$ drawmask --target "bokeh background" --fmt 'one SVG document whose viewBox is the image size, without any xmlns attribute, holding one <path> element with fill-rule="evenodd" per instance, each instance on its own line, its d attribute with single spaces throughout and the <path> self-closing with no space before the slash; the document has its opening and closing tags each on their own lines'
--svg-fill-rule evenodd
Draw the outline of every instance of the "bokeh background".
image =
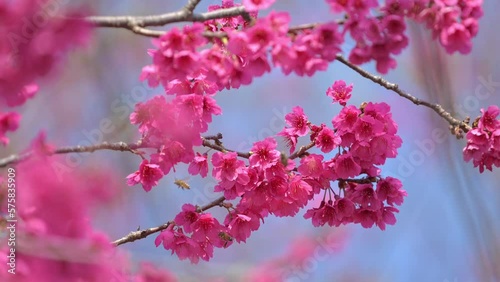
<svg viewBox="0 0 500 282">
<path fill-rule="evenodd" d="M 225 147 L 248 151 L 252 142 L 277 134 L 284 125 L 284 116 L 296 105 L 301 105 L 314 123 L 329 123 L 341 107 L 332 104 L 324 92 L 335 80 L 342 79 L 355 85 L 351 104 L 358 105 L 365 101 L 385 102 L 390 104 L 403 141 L 399 158 L 388 161 L 382 175 L 400 178 L 409 195 L 397 216 L 398 223 L 381 232 L 378 228 L 367 229 L 352 225 L 341 228 L 314 228 L 311 222 L 302 218 L 304 211 L 294 218 L 266 218 L 264 225 L 243 244 L 216 251 L 213 259 L 195 266 L 154 245 L 154 236 L 118 247 L 127 251 L 133 262 L 151 261 L 161 268 L 169 269 L 183 281 L 241 281 L 259 265 L 286 255 L 297 238 L 305 237 L 314 238 L 324 233 L 338 234 L 338 248 L 319 258 L 311 257 L 301 276 L 295 276 L 291 281 L 500 281 L 500 169 L 481 174 L 469 164 L 463 163 L 462 152 L 465 142 L 449 134 L 448 124 L 429 109 L 416 106 L 355 73 L 339 63 L 332 63 L 327 70 L 312 77 L 285 76 L 278 70 L 256 79 L 252 85 L 218 94 L 216 98 L 224 113 L 215 119 L 207 133 L 223 133 Z M 134 104 L 162 93 L 162 88 L 152 89 L 138 80 L 141 68 L 151 62 L 146 50 L 152 47 L 151 40 L 120 29 L 96 29 L 90 46 L 72 54 L 64 64 L 42 83 L 40 94 L 19 109 L 23 116 L 20 129 L 11 135 L 11 146 L 1 149 L 0 157 L 24 150 L 39 131 L 45 130 L 51 143 L 61 146 L 100 141 L 116 141 L 135 142 L 138 137 L 136 128 L 127 121 Z M 409 22 L 410 47 L 397 57 L 398 68 L 383 77 L 418 97 L 441 104 L 458 118 L 477 117 L 480 109 L 492 104 L 500 105 L 500 65 L 497 11 L 500 7 L 497 1 L 486 1 L 478 35 L 475 39 L 472 53 L 467 56 L 446 54 L 422 27 Z M 132 154 L 100 151 L 95 153 L 65 156 L 65 165 L 71 169 L 89 171 L 89 183 L 94 182 L 93 172 L 106 171 L 110 189 L 102 192 L 108 196 L 108 204 L 94 210 L 94 225 L 116 239 L 134 230 L 159 225 L 173 218 L 184 203 L 205 204 L 219 196 L 211 192 L 215 180 L 189 177 L 186 166 L 180 166 L 148 194 L 139 186 L 127 187 L 125 177 L 137 169 L 140 159 Z M 96 15 L 146 15 L 178 10 L 186 1 L 167 1 L 153 0 L 145 2 L 123 0 L 119 1 L 86 1 Z M 279 0 L 272 8 L 276 10 L 287 11 L 292 15 L 293 24 L 328 21 L 334 18 L 323 1 Z M 172 182 L 186 177 L 192 188 L 189 192 L 178 189 Z M 114 129 L 107 133 L 97 133 L 101 122 L 110 119 Z M 195 11 L 206 11 L 208 5 L 220 3 L 216 1 L 202 1 Z M 354 43 L 347 41 L 343 50 L 351 49 Z M 363 68 L 375 73 L 373 63 Z M 78 1 L 61 1 L 69 5 L 79 5 Z"/>
</svg>

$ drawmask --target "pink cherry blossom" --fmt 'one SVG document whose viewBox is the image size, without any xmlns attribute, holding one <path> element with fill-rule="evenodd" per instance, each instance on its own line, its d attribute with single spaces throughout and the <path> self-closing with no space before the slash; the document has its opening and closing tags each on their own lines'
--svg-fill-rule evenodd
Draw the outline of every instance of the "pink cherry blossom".
<svg viewBox="0 0 500 282">
<path fill-rule="evenodd" d="M 199 243 L 198 243 L 184 234 L 183 230 L 180 228 L 176 230 L 170 227 L 160 233 L 155 240 L 155 245 L 158 247 L 161 243 L 166 250 L 171 250 L 172 254 L 176 253 L 180 260 L 188 259 L 193 263 L 197 263 L 202 254 L 202 250 Z"/>
<path fill-rule="evenodd" d="M 340 198 L 335 201 L 336 219 L 341 222 L 344 223 L 350 222 L 352 221 L 352 217 L 355 211 L 355 206 L 353 202 L 350 199 L 346 198 Z"/>
<path fill-rule="evenodd" d="M 243 4 L 245 7 L 247 11 L 255 11 L 265 9 L 271 6 L 275 1 L 276 0 L 243 0 Z"/>
<path fill-rule="evenodd" d="M 164 176 L 161 170 L 159 165 L 150 163 L 148 160 L 143 160 L 140 165 L 139 170 L 127 176 L 127 185 L 132 186 L 141 183 L 143 188 L 146 192 L 151 191 L 152 187 L 157 185 L 159 180 Z"/>
<path fill-rule="evenodd" d="M 464 160 L 468 162 L 472 159 L 474 167 L 478 167 L 481 174 L 485 168 L 492 171 L 493 166 L 500 167 L 500 142 L 498 137 L 500 129 L 500 121 L 496 118 L 500 113 L 500 111 L 497 106 L 490 106 L 487 110 L 481 109 L 482 116 L 479 119 L 477 123 L 477 127 L 470 130 L 466 133 L 467 144 L 463 151 Z"/>
<path fill-rule="evenodd" d="M 377 183 L 377 187 L 376 191 L 378 199 L 381 201 L 385 201 L 391 206 L 395 204 L 400 206 L 403 202 L 403 197 L 407 197 L 407 192 L 402 189 L 402 185 L 401 181 L 395 178 L 391 177 L 387 177 L 387 178 L 379 180 Z"/>
<path fill-rule="evenodd" d="M 245 33 L 248 37 L 248 41 L 247 46 L 252 53 L 252 57 L 257 57 L 265 52 L 270 45 L 274 42 L 275 38 L 275 32 L 272 28 L 268 23 L 267 18 L 264 18 L 267 20 L 259 21 L 258 20 L 257 24 L 248 29 Z"/>
<path fill-rule="evenodd" d="M 304 136 L 308 133 L 309 129 L 308 124 L 308 119 L 303 110 L 300 106 L 297 106 L 292 109 L 292 113 L 290 113 L 285 116 L 285 120 L 287 124 L 287 125 L 291 127 L 291 133 L 296 134 L 299 136 Z"/>
<path fill-rule="evenodd" d="M 325 126 L 324 126 L 319 132 L 315 139 L 315 142 L 316 146 L 320 148 L 323 153 L 328 153 L 339 146 L 340 145 L 342 141 L 340 137 L 336 135 L 335 135 L 334 131 L 329 128 Z"/>
<path fill-rule="evenodd" d="M 211 122 L 212 122 L 212 115 L 221 115 L 222 111 L 220 107 L 216 102 L 216 100 L 210 97 L 204 95 L 203 100 L 203 114 L 202 118 L 205 123 L 207 124 Z M 206 126 L 201 129 L 206 132 Z"/>
<path fill-rule="evenodd" d="M 290 154 L 294 152 L 297 144 L 298 138 L 299 137 L 292 128 L 284 128 L 284 129 L 276 135 L 281 136 L 282 136 L 287 146 L 287 147 L 291 148 L 289 150 Z"/>
<path fill-rule="evenodd" d="M 492 133 L 491 138 L 492 140 L 491 145 L 491 149 L 497 152 L 500 152 L 500 128 L 498 128 Z"/>
<path fill-rule="evenodd" d="M 301 176 L 295 175 L 290 181 L 286 194 L 287 198 L 283 201 L 292 201 L 300 207 L 304 207 L 312 194 L 312 187 L 308 183 L 303 180 Z"/>
<path fill-rule="evenodd" d="M 246 213 L 240 213 L 236 211 L 231 213 L 227 215 L 224 223 L 228 226 L 230 233 L 237 242 L 246 242 L 246 239 L 250 236 L 251 232 L 257 230 L 260 225 L 260 221 L 258 216 L 250 212 Z"/>
<path fill-rule="evenodd" d="M 213 241 L 217 240 L 219 232 L 222 230 L 222 226 L 217 219 L 213 217 L 210 213 L 205 213 L 200 215 L 196 221 L 191 224 L 193 234 L 192 237 L 197 242 Z"/>
<path fill-rule="evenodd" d="M 481 109 L 481 114 L 482 112 L 481 118 L 480 118 L 478 123 L 478 127 L 489 131 L 492 132 L 499 128 L 500 128 L 500 122 L 497 118 L 500 113 L 500 109 L 495 105 L 490 105 L 487 110 Z"/>
<path fill-rule="evenodd" d="M 332 86 L 328 88 L 326 93 L 329 97 L 333 98 L 333 103 L 338 102 L 340 105 L 345 106 L 348 100 L 350 99 L 353 86 L 351 85 L 347 86 L 344 80 L 336 80 Z"/>
<path fill-rule="evenodd" d="M 276 164 L 280 159 L 280 152 L 276 150 L 277 144 L 276 140 L 272 138 L 266 138 L 265 140 L 256 142 L 253 146 L 251 150 L 251 155 L 249 161 L 251 166 L 258 166 L 262 169 L 266 169 Z"/>
<path fill-rule="evenodd" d="M 157 164 L 161 170 L 163 174 L 167 175 L 171 169 L 174 169 L 174 165 L 180 162 L 188 163 L 194 158 L 192 150 L 187 149 L 181 142 L 175 141 L 166 141 L 159 152 L 151 155 L 151 162 Z"/>
<path fill-rule="evenodd" d="M 457 22 L 449 26 L 442 30 L 441 29 L 440 40 L 441 44 L 443 45 L 448 53 L 452 53 L 457 51 L 462 54 L 466 54 L 470 52 L 472 48 L 471 35 L 468 29 L 462 24 Z"/>
<path fill-rule="evenodd" d="M 150 130 L 154 128 L 158 129 L 159 127 L 155 120 L 155 117 L 161 115 L 161 113 L 165 111 L 167 107 L 167 104 L 163 96 L 156 96 L 150 100 L 144 103 L 140 103 L 136 104 L 134 112 L 130 116 L 130 120 L 131 124 L 139 124 L 139 131 L 143 134 Z"/>
<path fill-rule="evenodd" d="M 176 216 L 174 221 L 176 225 L 183 227 L 185 231 L 189 233 L 193 231 L 190 226 L 199 219 L 200 215 L 197 211 L 197 208 L 191 204 L 184 204 L 182 207 L 182 212 L 181 212 Z"/>
<path fill-rule="evenodd" d="M 318 227 L 327 224 L 331 226 L 339 226 L 340 222 L 336 218 L 336 213 L 335 209 L 333 205 L 333 201 L 330 200 L 327 202 L 322 201 L 319 208 L 310 209 L 305 213 L 304 218 L 306 219 L 311 218 L 313 226 Z"/>
<path fill-rule="evenodd" d="M 343 108 L 342 108 L 339 114 L 333 118 L 332 123 L 335 129 L 336 129 L 341 132 L 353 132 L 354 125 L 355 125 L 358 119 L 358 117 L 361 113 L 361 111 L 354 106 L 347 106 Z"/>
<path fill-rule="evenodd" d="M 190 174 L 195 175 L 199 173 L 202 177 L 206 177 L 208 173 L 208 166 L 207 155 L 206 153 L 202 155 L 200 153 L 196 153 L 196 155 L 192 162 L 191 162 L 189 166 L 188 171 Z"/>
<path fill-rule="evenodd" d="M 237 178 L 239 173 L 243 172 L 244 162 L 237 159 L 237 154 L 233 152 L 224 153 L 218 152 L 212 155 L 212 163 L 214 167 L 212 174 L 216 179 L 221 180 L 233 181 Z"/>
<path fill-rule="evenodd" d="M 280 67 L 285 75 L 289 74 L 296 69 L 297 65 L 297 61 L 298 55 L 294 47 L 290 45 L 291 41 L 289 37 L 280 37 L 275 40 L 273 47 L 272 45 L 271 53 L 273 64 Z"/>
<path fill-rule="evenodd" d="M 0 142 L 4 145 L 8 145 L 9 141 L 9 140 L 5 135 L 7 131 L 16 131 L 19 126 L 20 119 L 21 117 L 18 113 L 14 112 L 9 112 L 7 113 L 0 113 Z"/>
<path fill-rule="evenodd" d="M 322 174 L 324 169 L 323 164 L 322 162 L 324 157 L 322 155 L 312 154 L 310 155 L 305 157 L 301 159 L 300 164 L 298 168 L 298 172 L 302 174 L 302 176 L 305 176 L 315 178 L 319 178 Z"/>
<path fill-rule="evenodd" d="M 341 155 L 336 158 L 334 166 L 332 168 L 338 176 L 340 178 L 345 179 L 359 175 L 361 172 L 361 168 L 358 163 L 356 163 L 351 154 L 351 153 L 348 152 Z"/>
<path fill-rule="evenodd" d="M 351 196 L 352 201 L 362 206 L 362 208 L 372 210 L 379 210 L 382 205 L 382 200 L 378 199 L 377 194 L 373 189 L 372 184 L 358 184 L 354 189 Z"/>
<path fill-rule="evenodd" d="M 378 216 L 377 211 L 373 211 L 368 209 L 357 209 L 355 214 L 354 217 L 355 223 L 360 223 L 362 227 L 366 228 L 370 228 L 377 222 L 378 218 Z"/>
<path fill-rule="evenodd" d="M 376 136 L 380 136 L 384 134 L 384 124 L 370 116 L 364 115 L 358 119 L 354 126 L 353 131 L 355 134 L 357 141 L 368 142 L 372 138 Z"/>
<path fill-rule="evenodd" d="M 386 206 L 380 211 L 379 212 L 379 216 L 377 221 L 376 224 L 381 230 L 385 230 L 386 224 L 393 225 L 396 223 L 396 218 L 394 214 L 395 213 L 399 212 L 400 211 L 396 208 L 390 206 Z"/>
<path fill-rule="evenodd" d="M 205 23 L 208 28 L 213 31 L 218 31 L 219 27 L 224 28 L 235 29 L 244 24 L 245 20 L 241 17 L 230 17 L 226 18 L 217 19 L 212 21 L 206 21 Z M 241 6 L 241 4 L 234 4 L 234 0 L 223 0 L 221 5 L 211 5 L 208 7 L 208 11 L 215 11 L 215 10 Z M 254 14 L 253 17 L 256 17 L 256 14 Z"/>
</svg>

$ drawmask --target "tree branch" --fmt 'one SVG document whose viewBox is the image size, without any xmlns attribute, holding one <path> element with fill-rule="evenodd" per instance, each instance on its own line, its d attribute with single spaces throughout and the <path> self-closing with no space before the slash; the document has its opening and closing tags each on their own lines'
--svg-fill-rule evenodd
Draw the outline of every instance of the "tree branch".
<svg viewBox="0 0 500 282">
<path fill-rule="evenodd" d="M 225 148 L 220 140 L 218 140 L 222 138 L 222 135 L 216 135 L 218 136 L 212 136 L 202 137 L 203 143 L 201 144 L 205 147 L 208 147 L 221 152 L 235 152 L 240 157 L 249 159 L 248 158 L 250 157 L 250 153 L 246 153 L 234 151 L 229 149 Z M 214 143 L 209 142 L 208 140 L 214 140 Z M 220 136 L 220 138 L 216 138 L 219 137 Z"/>
<path fill-rule="evenodd" d="M 104 142 L 100 144 L 88 146 L 71 146 L 63 147 L 47 151 L 46 154 L 48 155 L 74 153 L 91 153 L 95 151 L 102 150 L 124 151 L 128 151 L 134 154 L 143 155 L 136 149 L 145 148 L 155 148 L 142 143 L 139 141 L 138 143 L 128 144 L 124 142 L 120 142 L 112 143 Z M 238 152 L 225 148 L 220 140 L 223 137 L 221 133 L 211 136 L 207 136 L 201 137 L 203 141 L 203 146 L 208 147 L 221 152 L 235 152 L 242 158 L 250 158 L 250 153 Z M 29 151 L 23 154 L 13 155 L 0 159 L 0 168 L 1 168 L 27 160 L 33 155 L 33 151 Z M 211 139 L 214 143 L 209 142 Z"/>
<path fill-rule="evenodd" d="M 337 55 L 336 59 L 342 63 L 358 73 L 362 76 L 382 86 L 383 87 L 396 93 L 400 96 L 410 101 L 416 105 L 421 105 L 429 108 L 435 111 L 439 115 L 447 121 L 450 125 L 454 127 L 458 127 L 464 131 L 464 132 L 468 132 L 471 128 L 468 124 L 455 118 L 440 105 L 431 103 L 420 99 L 406 92 L 399 88 L 398 84 L 391 83 L 383 79 L 382 77 L 374 75 L 351 63 L 342 56 L 341 55 Z"/>
<path fill-rule="evenodd" d="M 141 16 L 92 16 L 84 18 L 84 20 L 98 27 L 103 27 L 124 28 L 132 30 L 137 27 L 162 26 L 172 23 L 179 22 L 201 22 L 214 19 L 224 18 L 238 16 L 247 16 L 248 14 L 243 6 L 234 7 L 196 14 L 192 12 L 200 0 L 190 0 L 186 6 L 179 11 L 159 15 Z"/>
<path fill-rule="evenodd" d="M 140 154 L 135 149 L 144 148 L 149 148 L 139 143 L 132 144 L 128 144 L 124 142 L 120 142 L 112 143 L 104 142 L 96 145 L 86 146 L 63 147 L 47 152 L 48 155 L 60 154 L 73 153 L 91 153 L 95 151 L 102 150 L 124 151 L 128 151 L 135 154 Z M 17 155 L 12 155 L 2 159 L 0 159 L 0 168 L 9 165 L 21 162 L 28 159 L 33 155 L 33 150 L 25 153 Z"/>
<path fill-rule="evenodd" d="M 187 12 L 185 13 L 192 14 L 197 5 L 202 1 L 200 0 L 189 0 L 187 4 L 184 6 L 183 10 Z"/>
<path fill-rule="evenodd" d="M 174 224 L 173 220 L 159 226 L 146 229 L 142 230 L 134 231 L 130 232 L 129 234 L 123 237 L 112 242 L 116 246 L 142 239 L 147 237 L 152 234 L 159 232 L 168 228 L 172 224 Z M 225 197 L 221 197 L 198 209 L 197 212 L 201 213 L 213 207 L 221 205 L 225 199 Z"/>
<path fill-rule="evenodd" d="M 299 150 L 295 152 L 291 155 L 290 154 L 289 159 L 294 159 L 298 157 L 300 158 L 301 157 L 305 154 L 307 150 L 311 149 L 315 144 L 316 143 L 312 142 L 307 145 L 303 146 L 301 146 Z"/>
</svg>

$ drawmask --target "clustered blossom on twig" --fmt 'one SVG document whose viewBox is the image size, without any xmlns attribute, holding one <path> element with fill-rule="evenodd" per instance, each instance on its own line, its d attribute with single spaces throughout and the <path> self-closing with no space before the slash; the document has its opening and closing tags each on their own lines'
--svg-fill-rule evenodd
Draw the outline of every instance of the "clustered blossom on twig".
<svg viewBox="0 0 500 282">
<path fill-rule="evenodd" d="M 473 124 L 473 129 L 466 134 L 467 144 L 463 151 L 464 160 L 468 163 L 471 159 L 475 167 L 479 167 L 479 171 L 482 173 L 485 168 L 491 171 L 493 166 L 500 167 L 500 120 L 497 119 L 500 113 L 500 109 L 496 106 L 490 106 L 487 110 L 481 109 L 482 114 Z"/>
<path fill-rule="evenodd" d="M 394 224 L 396 220 L 394 214 L 399 211 L 393 205 L 401 205 L 406 194 L 400 181 L 391 177 L 382 177 L 379 165 L 384 165 L 386 158 L 395 158 L 402 141 L 396 133 L 398 128 L 392 119 L 387 103 L 365 103 L 360 108 L 346 105 L 352 86 L 345 89 L 345 82 L 337 81 L 327 93 L 334 102 L 342 102 L 344 106 L 338 115 L 332 119 L 332 128 L 324 124 L 315 125 L 310 122 L 301 107 L 297 106 L 285 118 L 287 125 L 278 135 L 285 139 L 290 148 L 289 155 L 277 150 L 277 141 L 273 138 L 255 142 L 249 153 L 235 152 L 224 147 L 221 141 L 222 135 L 201 137 L 212 114 L 220 112 L 210 93 L 202 91 L 213 87 L 199 88 L 195 84 L 208 85 L 202 81 L 194 79 L 183 87 L 171 86 L 169 94 L 176 95 L 170 103 L 161 96 L 139 105 L 131 116 L 132 123 L 137 124 L 142 135 L 142 143 L 158 149 L 150 153 L 150 160 L 144 159 L 137 171 L 129 175 L 129 185 L 140 184 L 148 191 L 179 162 L 187 163 L 191 174 L 206 177 L 209 170 L 208 161 L 212 162 L 212 175 L 218 182 L 213 191 L 223 194 L 225 200 L 237 202 L 228 206 L 228 213 L 223 222 L 189 204 L 183 205 L 183 210 L 156 238 L 156 243 L 177 254 L 180 259 L 190 259 L 193 264 L 201 260 L 209 260 L 213 255 L 213 248 L 228 248 L 233 241 L 243 242 L 260 227 L 261 221 L 270 214 L 280 217 L 293 216 L 318 194 L 322 194 L 323 200 L 319 207 L 308 210 L 304 218 L 311 218 L 314 226 L 358 223 L 367 228 L 375 225 L 384 230 L 387 224 Z M 195 153 L 192 148 L 195 143 L 217 151 L 211 155 Z M 338 150 L 332 159 L 325 160 L 323 155 L 307 152 L 315 147 L 325 154 Z M 308 136 L 311 143 L 296 150 L 298 139 Z M 339 181 L 339 191 L 335 192 L 329 183 Z M 199 93 L 171 93 L 173 89 L 187 91 L 199 91 Z M 331 94 L 330 91 L 347 92 L 342 94 Z M 365 179 L 356 179 L 362 175 L 366 175 Z M 300 157 L 300 164 L 294 161 Z M 248 159 L 247 163 L 239 158 Z"/>
</svg>

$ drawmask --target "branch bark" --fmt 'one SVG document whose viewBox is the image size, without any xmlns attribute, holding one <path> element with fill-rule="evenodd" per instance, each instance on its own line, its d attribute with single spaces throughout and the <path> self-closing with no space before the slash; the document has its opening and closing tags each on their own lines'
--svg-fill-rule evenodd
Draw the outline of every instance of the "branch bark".
<svg viewBox="0 0 500 282">
<path fill-rule="evenodd" d="M 399 88 L 398 84 L 391 83 L 379 76 L 374 75 L 355 65 L 350 62 L 341 55 L 337 55 L 336 59 L 343 64 L 355 71 L 362 76 L 382 86 L 383 87 L 396 93 L 400 96 L 410 101 L 416 105 L 421 105 L 429 108 L 433 110 L 440 116 L 446 120 L 451 126 L 456 127 L 457 126 L 465 132 L 467 132 L 472 129 L 468 124 L 455 118 L 440 105 L 439 104 L 435 104 L 422 100 Z"/>
<path fill-rule="evenodd" d="M 88 146 L 70 146 L 58 148 L 48 152 L 47 155 L 77 153 L 90 153 L 101 150 L 123 151 L 127 151 L 138 155 L 142 154 L 136 150 L 143 148 L 155 148 L 138 142 L 129 144 L 124 142 L 118 142 L 112 143 L 104 142 L 100 144 Z M 220 140 L 223 136 L 220 132 L 216 135 L 212 136 L 206 136 L 202 137 L 203 142 L 203 146 L 208 147 L 221 152 L 236 152 L 241 158 L 250 158 L 250 153 L 238 152 L 225 148 Z M 29 159 L 33 154 L 33 150 L 22 154 L 13 155 L 0 159 L 0 168 L 15 164 Z M 208 140 L 215 141 L 212 143 Z"/>
<path fill-rule="evenodd" d="M 134 231 L 131 232 L 127 235 L 123 237 L 112 242 L 113 245 L 118 246 L 127 243 L 146 238 L 150 235 L 167 229 L 170 225 L 175 223 L 172 220 L 166 223 L 159 226 L 154 227 L 142 230 Z M 223 203 L 226 197 L 221 197 L 198 209 L 198 212 L 203 212 L 213 207 L 218 206 Z"/>
<path fill-rule="evenodd" d="M 216 19 L 229 17 L 242 16 L 247 17 L 248 14 L 243 6 L 234 7 L 202 13 L 193 13 L 194 8 L 201 0 L 194 0 L 196 1 L 191 1 L 182 9 L 178 11 L 158 15 L 140 16 L 92 16 L 84 18 L 84 20 L 98 27 L 124 28 L 132 30 L 136 27 L 163 26 L 167 24 L 179 22 L 201 22 Z"/>
<path fill-rule="evenodd" d="M 60 154 L 75 153 L 91 153 L 95 151 L 102 150 L 124 151 L 128 151 L 135 154 L 139 153 L 135 149 L 144 148 L 149 148 L 138 143 L 130 144 L 124 142 L 120 142 L 112 143 L 104 142 L 96 145 L 88 146 L 71 146 L 58 148 L 48 152 L 48 155 Z M 0 168 L 5 167 L 9 165 L 15 164 L 28 159 L 34 154 L 30 151 L 25 153 L 17 155 L 12 155 L 2 159 L 0 159 Z"/>
</svg>

